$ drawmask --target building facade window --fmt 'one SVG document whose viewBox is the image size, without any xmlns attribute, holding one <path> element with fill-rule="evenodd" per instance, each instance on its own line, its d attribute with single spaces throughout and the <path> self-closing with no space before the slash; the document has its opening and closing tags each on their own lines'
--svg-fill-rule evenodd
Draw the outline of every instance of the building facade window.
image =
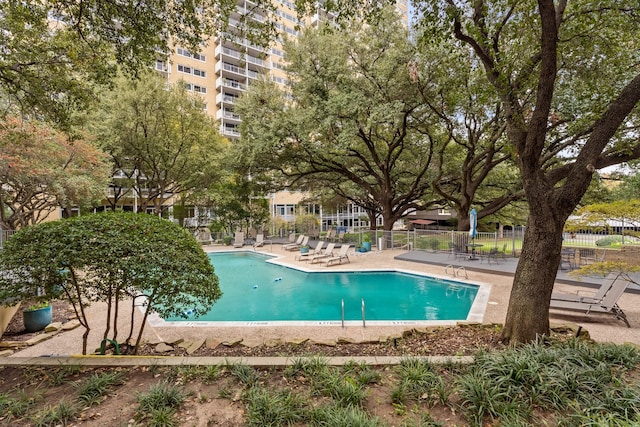
<svg viewBox="0 0 640 427">
<path fill-rule="evenodd" d="M 206 72 L 203 70 L 201 70 L 187 66 L 184 65 L 178 64 L 177 68 L 179 72 L 185 73 L 186 74 L 195 75 L 201 77 L 206 77 Z"/>
<path fill-rule="evenodd" d="M 190 52 L 186 49 L 179 47 L 176 50 L 177 54 L 185 57 L 192 58 L 204 62 L 206 61 L 206 56 L 198 53 L 192 53 Z"/>
</svg>

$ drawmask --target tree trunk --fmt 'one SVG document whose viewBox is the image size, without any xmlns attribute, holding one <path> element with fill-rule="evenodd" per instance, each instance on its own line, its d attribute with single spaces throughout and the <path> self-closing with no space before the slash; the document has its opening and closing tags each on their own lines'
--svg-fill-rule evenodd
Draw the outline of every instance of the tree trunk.
<svg viewBox="0 0 640 427">
<path fill-rule="evenodd" d="M 540 336 L 549 334 L 549 305 L 560 260 L 562 245 L 562 230 L 565 220 L 555 216 L 551 209 L 543 209 L 530 214 L 525 233 L 522 252 L 518 263 L 510 296 L 508 311 L 502 336 L 504 342 L 531 342 Z"/>
<path fill-rule="evenodd" d="M 367 214 L 369 221 L 369 229 L 372 230 L 372 231 L 377 229 L 376 218 L 376 213 L 372 211 L 368 210 L 367 209 Z"/>
</svg>

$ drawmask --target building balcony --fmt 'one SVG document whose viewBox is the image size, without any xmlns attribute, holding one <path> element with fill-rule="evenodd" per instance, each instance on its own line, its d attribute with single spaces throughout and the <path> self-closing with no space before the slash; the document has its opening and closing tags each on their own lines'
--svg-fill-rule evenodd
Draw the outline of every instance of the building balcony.
<svg viewBox="0 0 640 427">
<path fill-rule="evenodd" d="M 240 91 L 242 92 L 247 90 L 246 84 L 236 81 L 224 78 L 225 77 L 219 77 L 216 81 L 216 88 L 225 88 L 230 89 L 233 91 Z"/>
<path fill-rule="evenodd" d="M 216 104 L 218 105 L 225 104 L 229 104 L 233 105 L 233 104 L 237 99 L 237 97 L 231 96 L 227 94 L 223 93 L 219 93 L 216 97 Z"/>
<path fill-rule="evenodd" d="M 217 75 L 228 75 L 229 77 L 233 76 L 243 78 L 247 76 L 247 73 L 245 69 L 231 64 L 222 62 L 218 62 L 215 66 L 215 71 Z"/>
<path fill-rule="evenodd" d="M 237 128 L 224 125 L 220 127 L 220 133 L 225 136 L 234 138 L 238 138 L 240 137 L 240 133 L 238 129 Z"/>
<path fill-rule="evenodd" d="M 227 121 L 233 121 L 239 123 L 241 122 L 241 117 L 237 114 L 233 112 L 227 111 L 223 109 L 219 109 L 216 113 L 216 119 L 222 121 L 222 120 Z"/>
</svg>

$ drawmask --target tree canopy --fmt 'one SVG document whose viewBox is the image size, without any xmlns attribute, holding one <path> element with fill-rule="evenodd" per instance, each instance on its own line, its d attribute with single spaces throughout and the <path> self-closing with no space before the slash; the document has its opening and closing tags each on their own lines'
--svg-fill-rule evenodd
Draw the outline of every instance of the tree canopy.
<svg viewBox="0 0 640 427">
<path fill-rule="evenodd" d="M 45 292 L 42 298 L 49 298 L 62 293 L 73 305 L 84 329 L 83 354 L 87 351 L 87 339 L 91 329 L 91 324 L 84 307 L 93 302 L 108 303 L 108 313 L 103 338 L 117 339 L 118 306 L 121 300 L 137 302 L 134 298 L 144 297 L 145 314 L 135 344 L 137 350 L 148 314 L 153 311 L 164 317 L 179 316 L 188 308 L 196 317 L 204 314 L 221 295 L 217 277 L 208 258 L 194 238 L 182 227 L 166 220 L 150 215 L 118 212 L 87 215 L 45 223 L 26 228 L 13 235 L 0 252 L 0 269 L 4 272 L 0 279 L 0 302 L 12 298 L 32 298 Z M 132 320 L 127 345 L 132 336 L 134 325 Z"/>
<path fill-rule="evenodd" d="M 447 44 L 430 39 L 419 45 L 419 52 L 413 65 L 415 73 L 422 77 L 416 81 L 415 89 L 421 93 L 426 107 L 432 112 L 433 121 L 439 126 L 432 126 L 428 131 L 433 134 L 438 132 L 444 142 L 435 146 L 433 187 L 437 197 L 456 211 L 459 230 L 469 230 L 469 213 L 473 205 L 480 220 L 494 214 L 509 204 L 523 197 L 521 182 L 514 166 L 512 152 L 506 134 L 504 111 L 494 88 L 486 84 L 483 71 L 464 53 L 450 48 Z"/>
<path fill-rule="evenodd" d="M 280 17 L 275 12 L 278 4 L 269 0 L 259 0 L 239 9 L 237 0 L 170 1 L 166 0 L 113 2 L 109 0 L 16 0 L 0 2 L 0 45 L 4 48 L 0 61 L 0 107 L 11 109 L 14 114 L 36 114 L 63 127 L 70 126 L 74 109 L 90 106 L 96 85 L 108 84 L 116 74 L 117 65 L 134 74 L 166 56 L 179 45 L 196 52 L 215 35 L 223 38 L 230 36 L 229 23 L 231 13 L 238 12 L 241 18 L 233 20 L 233 31 L 237 31 L 241 37 L 265 45 L 276 36 Z M 340 2 L 325 2 L 324 7 L 336 11 L 339 19 L 353 15 L 375 16 L 380 7 L 361 8 L 360 0 L 351 0 Z M 315 13 L 316 3 L 308 0 L 294 2 L 301 15 Z M 251 19 L 254 13 L 262 19 Z"/>
<path fill-rule="evenodd" d="M 91 206 L 102 198 L 108 182 L 110 170 L 106 155 L 91 144 L 83 140 L 72 141 L 64 134 L 44 124 L 33 121 L 24 121 L 16 117 L 8 117 L 0 122 L 0 201 L 0 227 L 13 230 L 41 222 L 56 209 Z"/>
</svg>

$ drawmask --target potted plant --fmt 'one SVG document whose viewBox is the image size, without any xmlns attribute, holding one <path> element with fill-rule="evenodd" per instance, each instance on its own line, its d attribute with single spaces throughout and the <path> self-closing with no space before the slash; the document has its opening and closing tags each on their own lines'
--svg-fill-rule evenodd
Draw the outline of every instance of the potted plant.
<svg viewBox="0 0 640 427">
<path fill-rule="evenodd" d="M 362 248 L 363 248 L 365 252 L 370 251 L 371 251 L 371 239 L 369 234 L 368 233 L 363 235 Z"/>
<path fill-rule="evenodd" d="M 41 330 L 51 323 L 52 319 L 52 308 L 49 301 L 40 301 L 29 306 L 23 310 L 23 319 L 25 330 L 28 332 L 36 332 Z"/>
<path fill-rule="evenodd" d="M 300 247 L 300 253 L 302 254 L 309 253 L 309 249 L 310 249 L 308 245 L 304 245 Z"/>
</svg>

